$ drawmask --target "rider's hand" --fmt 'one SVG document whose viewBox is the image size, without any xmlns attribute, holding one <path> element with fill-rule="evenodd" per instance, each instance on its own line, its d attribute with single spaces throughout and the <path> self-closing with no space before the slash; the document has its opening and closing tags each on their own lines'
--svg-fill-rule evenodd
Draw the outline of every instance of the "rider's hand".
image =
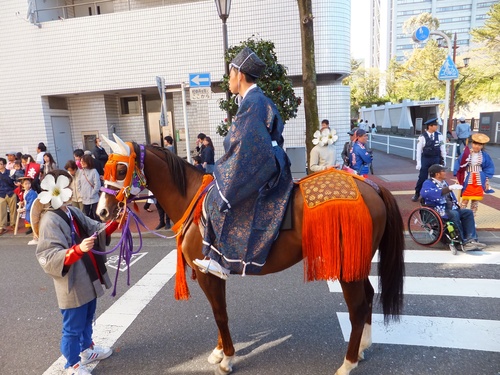
<svg viewBox="0 0 500 375">
<path fill-rule="evenodd" d="M 96 237 L 93 236 L 83 239 L 79 246 L 81 251 L 85 253 L 89 251 L 93 248 Z"/>
<path fill-rule="evenodd" d="M 421 169 L 421 165 L 419 164 L 416 165 L 416 170 L 420 170 Z"/>
<path fill-rule="evenodd" d="M 460 190 L 464 187 L 462 185 L 458 184 L 452 184 L 454 185 L 450 185 L 449 188 L 451 190 Z"/>
</svg>

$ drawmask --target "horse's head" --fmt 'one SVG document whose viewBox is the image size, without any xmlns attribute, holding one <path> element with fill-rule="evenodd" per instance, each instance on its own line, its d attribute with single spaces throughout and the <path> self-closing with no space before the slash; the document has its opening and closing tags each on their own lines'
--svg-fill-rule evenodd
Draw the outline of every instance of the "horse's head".
<svg viewBox="0 0 500 375">
<path fill-rule="evenodd" d="M 130 196 L 138 194 L 145 185 L 145 179 L 142 170 L 142 166 L 138 167 L 136 163 L 136 153 L 132 143 L 125 143 L 114 133 L 115 143 L 103 135 L 100 137 L 108 143 L 113 152 L 109 157 L 104 169 L 104 185 L 101 189 L 102 193 L 97 208 L 97 213 L 103 221 L 118 218 L 125 207 Z"/>
</svg>

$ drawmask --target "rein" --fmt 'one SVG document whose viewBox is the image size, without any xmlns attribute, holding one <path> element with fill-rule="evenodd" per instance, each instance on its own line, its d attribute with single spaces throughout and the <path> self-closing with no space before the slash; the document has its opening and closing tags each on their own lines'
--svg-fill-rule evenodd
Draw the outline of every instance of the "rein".
<svg viewBox="0 0 500 375">
<path fill-rule="evenodd" d="M 137 166 L 136 160 L 137 156 L 131 143 L 127 143 L 131 151 L 130 156 L 111 154 L 105 167 L 105 181 L 116 182 L 116 167 L 120 162 L 128 165 L 127 175 L 120 190 L 111 189 L 106 186 L 101 187 L 100 191 L 114 196 L 118 201 L 123 203 L 123 207 L 118 212 L 114 220 L 122 214 L 119 227 L 123 230 L 120 240 L 111 250 L 104 252 L 92 251 L 97 254 L 106 255 L 111 254 L 119 248 L 118 264 L 112 296 L 116 296 L 117 283 L 121 262 L 125 261 L 127 268 L 127 285 L 130 285 L 130 263 L 133 255 L 139 253 L 143 245 L 141 227 L 159 237 L 167 239 L 177 238 L 177 263 L 175 293 L 175 299 L 189 299 L 189 293 L 185 272 L 185 262 L 182 252 L 183 233 L 190 223 L 190 219 L 197 204 L 205 194 L 213 180 L 213 176 L 209 174 L 204 175 L 202 183 L 182 216 L 173 226 L 174 236 L 164 236 L 148 228 L 136 213 L 129 208 L 129 204 L 142 198 L 136 195 L 147 187 L 146 179 L 143 171 L 145 155 L 145 147 L 140 144 L 139 162 Z M 131 217 L 134 221 L 140 240 L 138 248 L 134 251 L 133 237 L 130 228 Z M 108 224 L 98 232 L 100 233 L 107 228 Z"/>
</svg>

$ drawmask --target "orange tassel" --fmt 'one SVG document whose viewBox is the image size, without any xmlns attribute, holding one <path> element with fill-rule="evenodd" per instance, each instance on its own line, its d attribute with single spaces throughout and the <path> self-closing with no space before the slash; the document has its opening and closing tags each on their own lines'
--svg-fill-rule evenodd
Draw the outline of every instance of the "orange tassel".
<svg viewBox="0 0 500 375">
<path fill-rule="evenodd" d="M 192 213 L 195 202 L 200 203 L 196 201 L 201 193 L 205 188 L 213 179 L 212 175 L 207 174 L 203 176 L 201 185 L 198 189 L 188 207 L 181 218 L 173 225 L 172 230 L 176 233 L 178 233 L 177 240 L 177 259 L 176 280 L 174 294 L 176 300 L 187 300 L 190 296 L 189 290 L 186 279 L 185 268 L 185 260 L 182 253 L 183 229 L 183 225 L 184 223 Z M 198 200 L 202 202 L 202 199 Z"/>
<path fill-rule="evenodd" d="M 174 296 L 176 300 L 188 300 L 190 296 L 189 289 L 187 283 L 185 272 L 185 261 L 182 252 L 182 243 L 183 237 L 181 233 L 177 238 L 177 263 L 176 276 L 175 283 Z"/>
<path fill-rule="evenodd" d="M 307 205 L 307 201 L 305 198 L 302 231 L 302 243 L 306 281 L 321 280 L 333 280 L 340 279 L 347 282 L 364 279 L 368 276 L 370 270 L 372 254 L 372 235 L 373 229 L 370 213 L 356 187 L 353 183 L 350 188 L 354 187 L 355 191 L 351 198 L 344 198 L 327 200 L 311 208 Z M 316 187 L 301 185 L 301 190 L 304 195 L 305 191 L 318 191 Z M 318 176 L 318 173 L 308 177 L 307 180 Z M 344 175 L 344 189 L 346 179 Z M 339 172 L 325 172 L 329 173 L 341 173 Z"/>
</svg>

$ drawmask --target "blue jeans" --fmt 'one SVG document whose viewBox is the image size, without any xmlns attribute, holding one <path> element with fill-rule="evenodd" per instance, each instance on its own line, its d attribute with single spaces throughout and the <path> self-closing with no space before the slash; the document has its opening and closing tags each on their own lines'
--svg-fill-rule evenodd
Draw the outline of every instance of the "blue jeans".
<svg viewBox="0 0 500 375">
<path fill-rule="evenodd" d="M 475 225 L 475 221 L 473 211 L 469 209 L 459 209 L 457 210 L 446 210 L 446 214 L 449 220 L 453 221 L 459 229 L 460 233 L 463 243 L 472 240 L 477 240 L 477 235 Z"/>
<path fill-rule="evenodd" d="M 63 320 L 62 336 L 60 348 L 61 352 L 67 361 L 65 368 L 72 366 L 80 361 L 80 352 L 88 348 L 92 345 L 92 335 L 93 331 L 92 324 L 96 309 L 97 298 L 77 308 L 65 309 L 61 309 Z"/>
</svg>

